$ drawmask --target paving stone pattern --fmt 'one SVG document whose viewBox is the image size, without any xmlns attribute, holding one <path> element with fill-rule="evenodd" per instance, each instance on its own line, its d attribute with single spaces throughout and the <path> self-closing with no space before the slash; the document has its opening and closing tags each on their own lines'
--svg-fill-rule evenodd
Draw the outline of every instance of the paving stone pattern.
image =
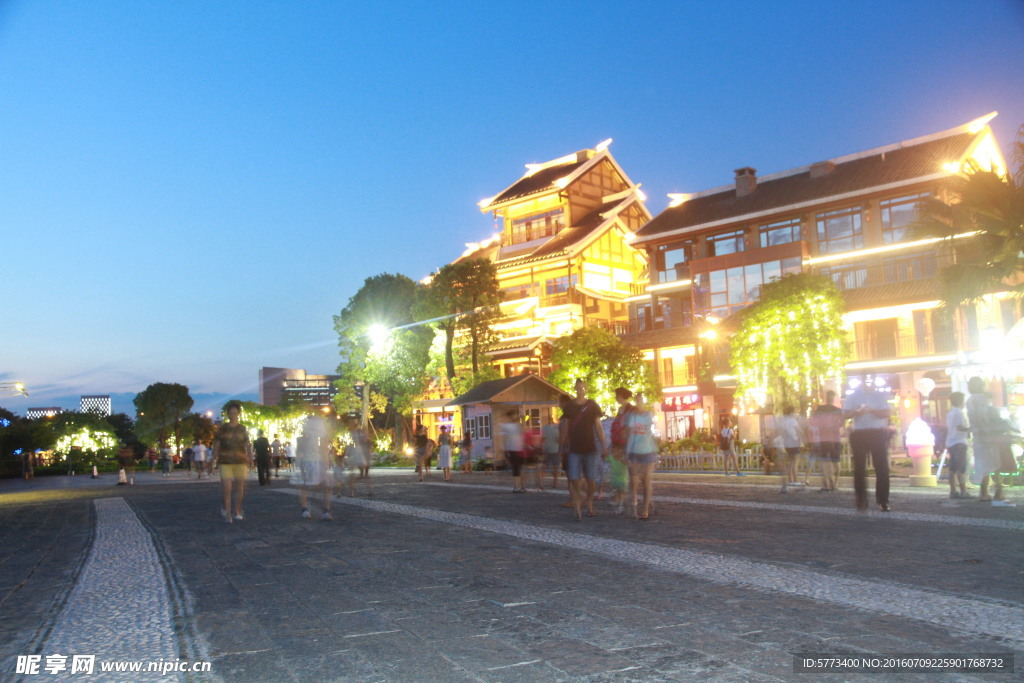
<svg viewBox="0 0 1024 683">
<path fill-rule="evenodd" d="M 373 498 L 336 499 L 333 522 L 301 519 L 293 489 L 283 484 L 249 490 L 245 522 L 226 525 L 219 518 L 219 489 L 214 485 L 169 485 L 119 490 L 141 521 L 139 544 L 151 533 L 151 575 L 168 586 L 169 648 L 212 660 L 214 676 L 195 680 L 251 681 L 768 681 L 808 679 L 793 673 L 793 654 L 1012 653 L 1024 668 L 1024 571 L 1019 510 L 946 507 L 940 496 L 894 493 L 894 515 L 850 515 L 851 494 L 779 496 L 762 488 L 659 484 L 658 514 L 648 522 L 628 521 L 600 503 L 597 516 L 578 524 L 561 504 L 565 495 L 511 495 L 503 475 L 469 475 L 452 484 L 418 484 L 407 477 L 378 477 Z M 35 569 L 18 590 L 5 574 L 0 580 L 8 601 L 20 600 L 34 616 L 64 604 L 67 619 L 80 609 L 59 596 L 78 566 L 85 577 L 93 509 L 86 501 L 17 507 L 17 519 L 50 519 L 42 526 L 67 538 L 69 550 L 8 552 L 0 546 L 0 568 Z M 9 609 L 0 603 L 0 645 L 4 653 L 22 654 L 27 628 L 6 628 Z M 928 681 L 1021 680 L 1023 674 L 977 675 L 929 674 Z M 839 674 L 829 680 L 907 680 L 901 674 Z M 50 510 L 78 511 L 60 526 Z M 98 506 L 97 521 L 118 507 Z M 151 595 L 140 599 L 140 607 L 161 602 Z M 176 608 L 176 585 L 188 596 Z M 95 550 L 105 524 L 96 522 Z M 15 514 L 0 505 L 0 521 Z"/>
</svg>

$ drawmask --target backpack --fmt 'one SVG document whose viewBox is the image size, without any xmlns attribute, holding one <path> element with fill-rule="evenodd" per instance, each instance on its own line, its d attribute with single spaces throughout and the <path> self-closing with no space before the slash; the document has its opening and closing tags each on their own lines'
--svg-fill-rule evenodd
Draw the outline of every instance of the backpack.
<svg viewBox="0 0 1024 683">
<path fill-rule="evenodd" d="M 627 408 L 614 418 L 611 425 L 611 446 L 623 449 L 626 445 L 628 437 L 628 431 L 626 427 L 626 418 L 631 411 Z"/>
<path fill-rule="evenodd" d="M 732 437 L 732 430 L 727 427 L 723 427 L 719 434 L 719 448 L 723 450 L 728 450 L 730 446 L 730 442 Z"/>
</svg>

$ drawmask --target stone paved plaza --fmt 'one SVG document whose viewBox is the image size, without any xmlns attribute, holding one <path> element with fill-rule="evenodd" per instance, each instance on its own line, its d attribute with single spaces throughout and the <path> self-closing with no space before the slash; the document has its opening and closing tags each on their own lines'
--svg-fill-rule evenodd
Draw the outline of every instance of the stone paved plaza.
<svg viewBox="0 0 1024 683">
<path fill-rule="evenodd" d="M 656 515 L 643 523 L 616 515 L 607 501 L 598 505 L 598 516 L 575 522 L 563 490 L 514 495 L 504 474 L 475 474 L 420 484 L 409 473 L 376 474 L 372 498 L 364 488 L 334 500 L 334 522 L 300 518 L 296 491 L 282 478 L 268 487 L 249 486 L 244 521 L 228 525 L 219 520 L 219 483 L 141 473 L 137 487 L 113 487 L 113 478 L 45 483 L 3 482 L 0 488 L 0 670 L 4 680 L 357 681 L 768 681 L 819 678 L 794 672 L 794 655 L 1014 655 L 1015 673 L 928 673 L 928 680 L 1023 680 L 1024 667 L 1024 508 L 996 508 L 973 501 L 950 501 L 941 490 L 894 488 L 892 513 L 853 514 L 852 492 L 779 494 L 769 478 L 660 477 Z M 208 673 L 101 673 L 99 661 L 210 662 Z M 47 656 L 95 654 L 98 669 L 92 673 L 46 672 Z M 829 674 L 828 680 L 907 680 L 907 673 Z M 16 673 L 18 656 L 41 655 L 39 673 Z"/>
</svg>

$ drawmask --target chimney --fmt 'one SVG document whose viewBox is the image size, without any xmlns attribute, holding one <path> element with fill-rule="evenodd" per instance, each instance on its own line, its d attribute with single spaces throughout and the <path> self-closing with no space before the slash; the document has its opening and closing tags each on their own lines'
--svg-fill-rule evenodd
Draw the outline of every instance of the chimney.
<svg viewBox="0 0 1024 683">
<path fill-rule="evenodd" d="M 832 172 L 835 167 L 835 163 L 828 161 L 818 162 L 811 165 L 810 170 L 810 178 L 817 178 L 822 177 Z"/>
<path fill-rule="evenodd" d="M 735 170 L 736 197 L 741 197 L 752 193 L 756 188 L 757 183 L 756 170 L 750 167 L 745 167 Z"/>
</svg>

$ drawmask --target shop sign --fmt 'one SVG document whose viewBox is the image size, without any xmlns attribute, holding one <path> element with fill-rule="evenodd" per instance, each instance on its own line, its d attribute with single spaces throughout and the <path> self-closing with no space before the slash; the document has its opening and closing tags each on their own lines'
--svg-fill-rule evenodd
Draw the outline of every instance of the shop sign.
<svg viewBox="0 0 1024 683">
<path fill-rule="evenodd" d="M 696 410 L 702 408 L 701 396 L 698 394 L 690 394 L 686 395 L 677 395 L 664 397 L 661 406 L 663 412 L 670 412 Z"/>
</svg>

